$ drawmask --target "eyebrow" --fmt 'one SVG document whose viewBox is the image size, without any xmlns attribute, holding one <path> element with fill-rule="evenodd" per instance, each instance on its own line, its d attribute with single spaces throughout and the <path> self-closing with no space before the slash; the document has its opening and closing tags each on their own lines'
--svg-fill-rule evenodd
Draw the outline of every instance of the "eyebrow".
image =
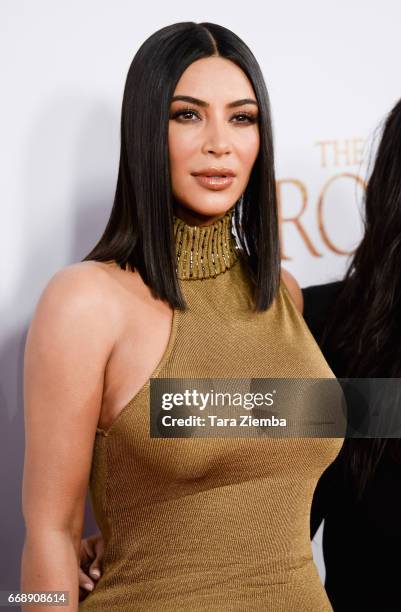
<svg viewBox="0 0 401 612">
<path fill-rule="evenodd" d="M 204 107 L 210 107 L 209 103 L 199 99 L 189 96 L 181 95 L 177 95 L 172 98 L 171 102 L 178 101 L 183 101 L 198 105 Z M 258 106 L 256 99 L 247 98 L 243 98 L 229 103 L 227 105 L 228 108 L 238 107 L 247 104 L 252 104 Z"/>
</svg>

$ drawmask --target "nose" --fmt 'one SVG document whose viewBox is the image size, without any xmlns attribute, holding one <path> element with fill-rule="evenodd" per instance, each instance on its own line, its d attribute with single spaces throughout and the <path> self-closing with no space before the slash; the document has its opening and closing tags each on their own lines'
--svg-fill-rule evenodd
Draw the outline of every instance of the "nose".
<svg viewBox="0 0 401 612">
<path fill-rule="evenodd" d="M 206 154 L 224 155 L 229 153 L 232 151 L 232 147 L 229 132 L 229 127 L 225 125 L 224 121 L 217 118 L 209 120 L 204 132 L 204 139 L 202 147 L 202 152 Z"/>
</svg>

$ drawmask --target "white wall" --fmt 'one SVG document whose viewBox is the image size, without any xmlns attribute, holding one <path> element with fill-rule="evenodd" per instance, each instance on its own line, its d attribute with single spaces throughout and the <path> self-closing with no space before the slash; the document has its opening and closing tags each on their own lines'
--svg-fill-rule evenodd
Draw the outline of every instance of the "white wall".
<svg viewBox="0 0 401 612">
<path fill-rule="evenodd" d="M 397 0 L 372 0 L 249 2 L 204 0 L 200 3 L 175 0 L 144 3 L 130 1 L 60 0 L 2 0 L 0 5 L 1 127 L 0 174 L 2 232 L 0 244 L 1 341 L 0 370 L 1 431 L 6 432 L 2 446 L 2 484 L 8 501 L 1 512 L 2 537 L 8 553 L 0 572 L 6 589 L 17 574 L 22 531 L 19 494 L 23 447 L 21 379 L 23 348 L 27 326 L 37 298 L 51 275 L 60 267 L 82 258 L 91 248 L 105 224 L 113 198 L 119 151 L 119 124 L 123 88 L 128 67 L 139 45 L 156 29 L 178 21 L 212 21 L 232 29 L 248 43 L 261 64 L 271 96 L 276 140 L 277 176 L 281 183 L 283 216 L 298 216 L 304 196 L 306 209 L 299 220 L 314 249 L 314 254 L 293 222 L 283 223 L 283 241 L 287 267 L 304 285 L 340 277 L 344 270 L 347 256 L 334 253 L 319 231 L 318 200 L 328 180 L 336 178 L 324 195 L 321 222 L 333 244 L 348 252 L 360 239 L 361 229 L 358 207 L 362 191 L 351 174 L 366 178 L 366 154 L 375 128 L 401 94 L 399 77 L 401 5 Z M 313 547 L 318 560 L 321 549 Z"/>
</svg>

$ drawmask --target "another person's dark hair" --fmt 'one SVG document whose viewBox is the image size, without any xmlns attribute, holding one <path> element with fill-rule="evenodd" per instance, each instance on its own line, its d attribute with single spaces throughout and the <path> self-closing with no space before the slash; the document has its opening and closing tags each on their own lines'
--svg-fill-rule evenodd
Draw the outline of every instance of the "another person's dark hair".
<svg viewBox="0 0 401 612">
<path fill-rule="evenodd" d="M 364 236 L 353 257 L 346 274 L 344 283 L 326 329 L 322 347 L 324 351 L 330 338 L 330 351 L 341 355 L 341 361 L 348 365 L 343 377 L 401 378 L 401 166 L 401 99 L 386 117 L 373 168 L 367 186 L 365 200 Z M 363 491 L 384 453 L 388 454 L 397 461 L 401 461 L 401 440 L 395 438 L 363 439 L 345 439 L 343 450 L 345 462 L 358 484 L 359 493 Z"/>
<path fill-rule="evenodd" d="M 233 220 L 240 247 L 240 253 L 248 271 L 253 293 L 255 310 L 265 310 L 271 305 L 279 285 L 280 262 L 272 132 L 269 99 L 261 69 L 249 48 L 236 34 L 221 26 L 210 23 L 183 22 L 164 27 L 148 38 L 138 50 L 129 68 L 123 97 L 121 123 L 121 150 L 115 198 L 110 217 L 101 239 L 84 260 L 115 261 L 124 269 L 127 264 L 133 270 L 137 270 L 155 297 L 165 300 L 174 308 L 186 308 L 177 278 L 173 224 L 173 196 L 171 188 L 168 155 L 168 129 L 171 101 L 176 85 L 185 69 L 196 60 L 213 56 L 219 56 L 230 60 L 240 67 L 248 77 L 254 89 L 259 108 L 260 150 L 240 207 L 236 205 Z"/>
</svg>

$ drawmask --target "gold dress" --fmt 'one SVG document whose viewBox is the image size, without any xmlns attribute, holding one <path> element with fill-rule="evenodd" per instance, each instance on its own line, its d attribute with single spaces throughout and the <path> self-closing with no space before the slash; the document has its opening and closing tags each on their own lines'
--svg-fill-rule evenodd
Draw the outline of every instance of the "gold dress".
<svg viewBox="0 0 401 612">
<path fill-rule="evenodd" d="M 342 445 L 341 438 L 149 438 L 149 380 L 124 408 L 107 431 L 97 428 L 90 479 L 90 490 L 94 513 L 105 543 L 103 574 L 95 588 L 79 606 L 80 611 L 220 611 L 323 612 L 332 610 L 313 561 L 310 538 L 310 512 L 312 496 L 319 477 L 337 455 Z M 256 313 L 251 310 L 250 288 L 231 230 L 231 211 L 210 226 L 193 228 L 176 218 L 174 223 L 178 276 L 189 309 L 174 311 L 172 328 L 167 348 L 152 378 L 237 378 L 252 377 L 334 378 L 332 373 L 283 284 L 268 311 Z"/>
</svg>

